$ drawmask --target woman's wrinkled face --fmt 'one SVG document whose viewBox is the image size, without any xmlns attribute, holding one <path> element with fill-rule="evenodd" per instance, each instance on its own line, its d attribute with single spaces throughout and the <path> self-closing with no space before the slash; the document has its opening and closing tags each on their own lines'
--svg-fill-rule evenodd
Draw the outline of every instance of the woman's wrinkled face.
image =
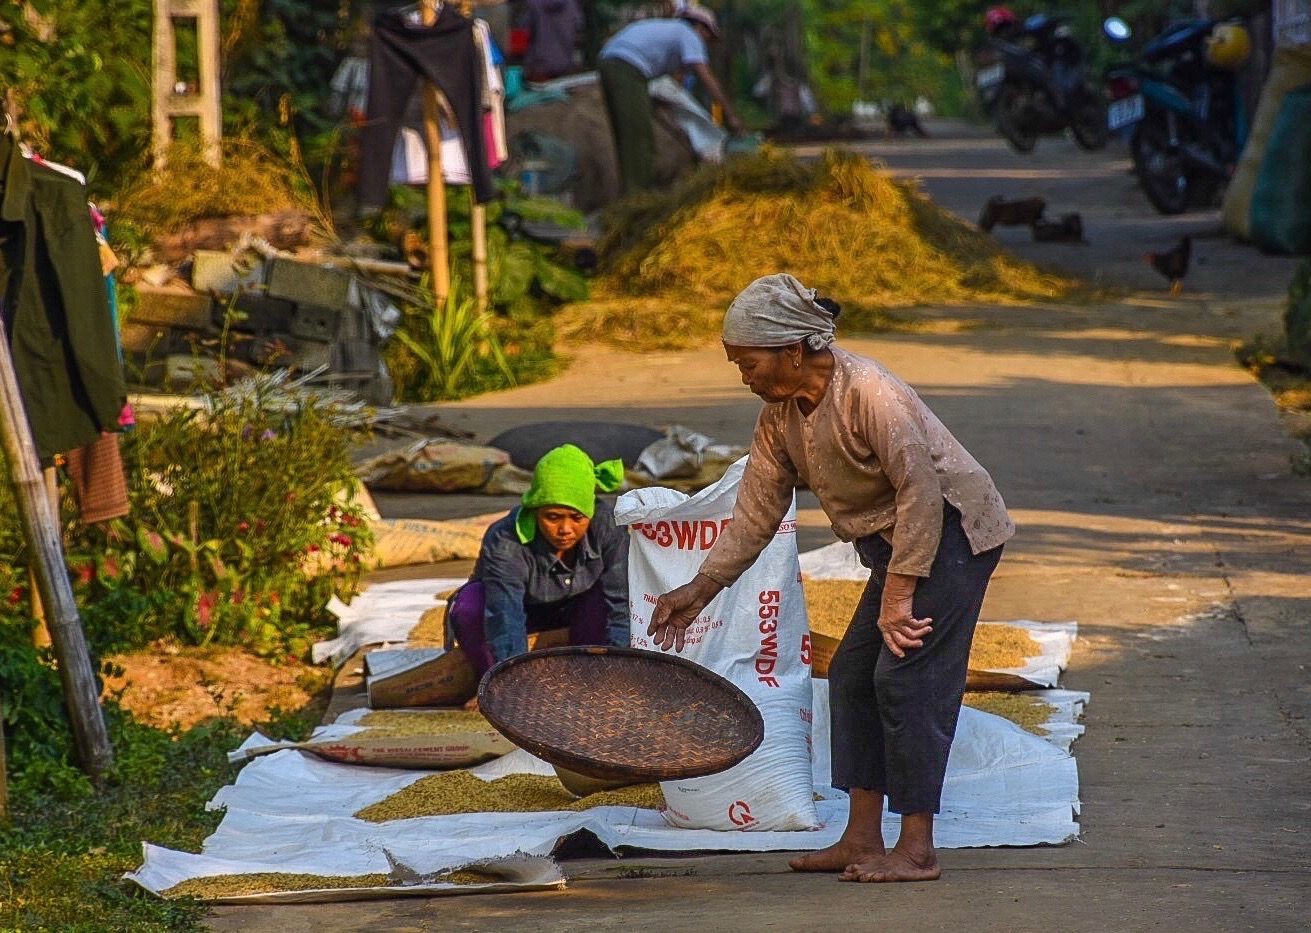
<svg viewBox="0 0 1311 933">
<path fill-rule="evenodd" d="M 548 543 L 557 551 L 563 552 L 570 550 L 583 540 L 590 525 L 590 519 L 585 515 L 570 507 L 557 505 L 540 506 L 536 511 L 536 520 L 538 529 Z"/>
<path fill-rule="evenodd" d="M 725 344 L 727 359 L 738 367 L 743 383 L 755 394 L 766 402 L 780 402 L 791 398 L 799 389 L 801 381 L 796 363 L 800 358 L 800 347 L 770 348 L 742 347 Z"/>
</svg>

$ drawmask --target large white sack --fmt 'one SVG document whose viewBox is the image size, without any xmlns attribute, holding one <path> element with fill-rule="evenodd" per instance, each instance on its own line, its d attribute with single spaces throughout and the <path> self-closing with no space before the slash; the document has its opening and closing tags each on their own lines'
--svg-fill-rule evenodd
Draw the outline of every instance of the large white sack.
<svg viewBox="0 0 1311 933">
<path fill-rule="evenodd" d="M 813 796 L 811 757 L 812 700 L 809 627 L 798 562 L 794 503 L 771 543 L 735 585 L 721 593 L 689 629 L 683 656 L 729 679 L 751 697 L 762 713 L 765 728 L 764 743 L 744 762 L 715 776 L 661 784 L 667 806 L 665 818 L 676 827 L 724 830 L 809 830 L 819 823 Z M 731 517 L 746 460 L 735 463 L 719 482 L 692 497 L 664 488 L 642 489 L 620 496 L 614 512 L 618 523 L 632 525 L 628 566 L 633 646 L 657 651 L 646 633 L 657 596 L 691 580 Z"/>
</svg>

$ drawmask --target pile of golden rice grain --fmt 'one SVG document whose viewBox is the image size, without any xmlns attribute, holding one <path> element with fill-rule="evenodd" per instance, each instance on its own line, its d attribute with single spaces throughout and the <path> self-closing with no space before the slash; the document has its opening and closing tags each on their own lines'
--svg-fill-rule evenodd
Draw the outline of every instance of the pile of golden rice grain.
<svg viewBox="0 0 1311 933">
<path fill-rule="evenodd" d="M 478 812 L 508 812 L 579 811 L 599 806 L 624 806 L 657 809 L 665 804 L 658 784 L 646 784 L 595 793 L 578 799 L 565 790 L 557 778 L 538 775 L 514 774 L 486 782 L 463 769 L 424 777 L 393 795 L 356 813 L 357 818 L 373 822 Z"/>
<path fill-rule="evenodd" d="M 865 581 L 807 579 L 802 580 L 812 632 L 840 640 L 845 633 L 865 588 Z M 1030 658 L 1042 654 L 1041 647 L 1025 629 L 1010 625 L 991 623 L 977 626 L 970 653 L 969 669 L 980 671 L 1019 668 Z"/>
<path fill-rule="evenodd" d="M 251 873 L 207 876 L 185 880 L 161 893 L 166 898 L 194 897 L 203 900 L 286 892 L 384 887 L 397 883 L 387 875 L 380 873 L 350 876 L 329 876 L 293 873 Z M 439 873 L 427 883 L 445 883 L 461 885 L 490 884 L 506 880 L 501 876 L 488 871 L 475 869 L 461 869 Z"/>
<path fill-rule="evenodd" d="M 971 691 L 964 694 L 964 705 L 1008 719 L 1030 732 L 1040 736 L 1049 733 L 1043 725 L 1051 720 L 1055 707 L 1040 699 L 1027 694 L 996 691 Z"/>
</svg>

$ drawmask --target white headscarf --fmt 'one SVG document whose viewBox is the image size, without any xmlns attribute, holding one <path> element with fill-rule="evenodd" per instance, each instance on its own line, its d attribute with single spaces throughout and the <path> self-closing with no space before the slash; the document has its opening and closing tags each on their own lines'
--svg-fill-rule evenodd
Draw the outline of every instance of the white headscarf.
<svg viewBox="0 0 1311 933">
<path fill-rule="evenodd" d="M 816 302 L 817 290 L 807 288 L 791 274 L 778 273 L 757 279 L 736 296 L 726 313 L 722 327 L 722 340 L 727 345 L 748 347 L 781 347 L 804 341 L 812 350 L 820 350 L 834 342 L 834 316 Z"/>
</svg>

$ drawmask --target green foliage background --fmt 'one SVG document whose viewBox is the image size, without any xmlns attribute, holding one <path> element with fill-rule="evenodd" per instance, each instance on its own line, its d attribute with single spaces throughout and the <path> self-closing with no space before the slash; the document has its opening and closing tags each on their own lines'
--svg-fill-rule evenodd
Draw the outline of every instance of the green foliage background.
<svg viewBox="0 0 1311 933">
<path fill-rule="evenodd" d="M 21 0 L 0 8 L 0 88 L 12 88 L 19 102 L 22 133 L 44 155 L 85 171 L 94 194 L 112 193 L 122 178 L 143 163 L 150 141 L 150 95 L 153 0 Z M 333 124 L 326 90 L 331 74 L 347 45 L 358 4 L 350 0 L 329 4 L 300 0 L 221 0 L 223 112 L 226 132 L 248 134 L 286 155 L 299 148 L 311 160 L 325 158 L 333 143 Z M 179 71 L 182 76 L 195 67 L 195 51 L 179 41 Z"/>
</svg>

